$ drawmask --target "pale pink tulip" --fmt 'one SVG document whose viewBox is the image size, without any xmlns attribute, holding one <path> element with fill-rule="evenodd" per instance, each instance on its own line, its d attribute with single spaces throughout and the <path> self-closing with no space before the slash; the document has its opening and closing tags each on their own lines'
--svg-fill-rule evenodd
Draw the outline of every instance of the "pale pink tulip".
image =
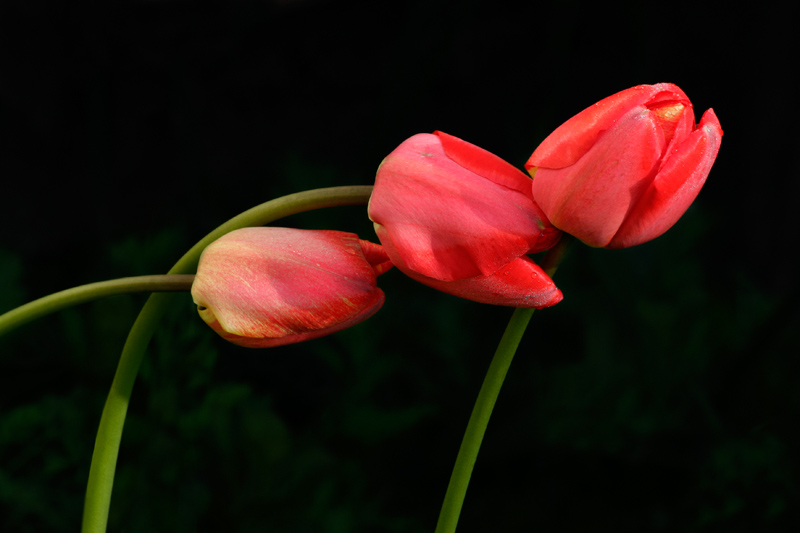
<svg viewBox="0 0 800 533">
<path fill-rule="evenodd" d="M 224 338 L 238 345 L 257 348 L 279 346 L 316 338 L 348 328 L 373 315 L 384 303 L 384 294 L 376 285 L 376 277 L 393 266 L 380 245 L 361 240 L 354 234 L 336 231 L 316 231 L 268 227 L 240 229 L 227 234 L 207 247 L 202 254 L 192 288 L 192 295 L 202 319 Z"/>
</svg>

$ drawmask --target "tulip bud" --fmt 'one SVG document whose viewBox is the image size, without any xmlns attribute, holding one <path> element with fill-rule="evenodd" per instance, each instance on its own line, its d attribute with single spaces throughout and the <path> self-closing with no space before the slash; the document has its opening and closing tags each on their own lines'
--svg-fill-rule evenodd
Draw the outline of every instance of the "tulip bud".
<svg viewBox="0 0 800 533">
<path fill-rule="evenodd" d="M 615 94 L 586 109 L 563 124 L 547 137 L 532 154 L 526 166 L 533 177 L 533 196 L 555 226 L 594 247 L 625 248 L 646 242 L 664 233 L 684 214 L 705 182 L 720 147 L 722 129 L 712 109 L 707 110 L 696 126 L 692 105 L 685 93 L 674 84 L 640 85 Z"/>
<path fill-rule="evenodd" d="M 380 245 L 360 240 L 354 234 L 336 231 L 315 231 L 269 227 L 239 229 L 227 234 L 208 246 L 202 253 L 191 292 L 201 318 L 223 338 L 241 346 L 259 348 L 285 345 L 324 336 L 357 324 L 374 314 L 384 303 L 384 294 L 376 285 L 376 277 L 393 266 Z"/>
<path fill-rule="evenodd" d="M 479 302 L 518 307 L 547 307 L 562 300 L 561 293 L 542 269 L 524 255 L 549 249 L 561 236 L 533 200 L 530 177 L 498 157 L 476 146 L 441 132 L 430 134 L 418 134 L 405 141 L 384 160 L 378 170 L 368 210 L 379 238 L 393 264 L 408 276 L 444 292 Z"/>
</svg>

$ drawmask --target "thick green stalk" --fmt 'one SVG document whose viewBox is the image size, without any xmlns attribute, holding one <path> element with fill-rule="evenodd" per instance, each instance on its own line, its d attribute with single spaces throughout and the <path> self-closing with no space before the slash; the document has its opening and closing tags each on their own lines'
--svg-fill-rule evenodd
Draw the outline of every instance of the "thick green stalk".
<svg viewBox="0 0 800 533">
<path fill-rule="evenodd" d="M 101 418 L 91 463 L 84 510 L 82 533 L 100 533 L 106 530 L 116 464 L 128 405 L 134 384 L 146 347 L 167 307 L 175 295 L 169 294 L 153 294 L 149 298 L 129 333 Z M 325 207 L 366 204 L 371 194 L 372 186 L 350 186 L 314 190 L 290 195 L 267 202 L 244 212 L 218 227 L 187 252 L 168 273 L 173 274 L 186 274 L 194 271 L 202 251 L 206 246 L 226 233 L 243 227 L 260 226 L 289 215 Z"/>
<path fill-rule="evenodd" d="M 455 532 L 471 476 L 485 432 L 499 393 L 520 341 L 535 310 L 518 308 L 514 312 L 497 348 L 478 395 L 459 450 L 437 523 L 435 533 L 451 533 Z M 557 245 L 549 251 L 543 260 L 541 266 L 549 276 L 553 276 L 573 239 L 565 234 Z"/>
<path fill-rule="evenodd" d="M 0 315 L 0 336 L 26 323 L 62 309 L 104 297 L 121 294 L 140 292 L 166 292 L 189 291 L 195 275 L 153 275 L 123 278 L 93 283 L 72 288 L 40 298 Z"/>
</svg>

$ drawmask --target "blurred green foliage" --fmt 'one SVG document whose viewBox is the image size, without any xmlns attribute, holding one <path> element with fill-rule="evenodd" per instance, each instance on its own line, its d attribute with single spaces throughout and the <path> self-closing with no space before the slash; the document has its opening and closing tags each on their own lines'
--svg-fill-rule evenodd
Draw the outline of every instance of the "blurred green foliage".
<svg viewBox="0 0 800 533">
<path fill-rule="evenodd" d="M 766 531 L 791 521 L 797 496 L 796 415 L 800 397 L 793 383 L 798 364 L 786 351 L 798 343 L 796 328 L 770 328 L 783 302 L 762 293 L 733 268 L 724 273 L 706 271 L 697 258 L 709 226 L 694 209 L 661 240 L 634 249 L 612 252 L 575 245 L 556 277 L 566 299 L 556 307 L 536 313 L 501 394 L 468 495 L 460 531 L 587 528 L 617 526 L 617 530 Z M 140 372 L 123 439 L 110 518 L 111 531 L 431 531 L 471 404 L 510 310 L 476 304 L 433 292 L 392 271 L 379 279 L 388 296 L 384 309 L 364 324 L 322 340 L 270 350 L 248 350 L 225 344 L 198 319 L 188 295 L 166 316 Z M 4 531 L 68 531 L 77 528 L 96 425 L 121 345 L 144 297 L 113 297 L 45 318 L 1 339 L 3 408 L 0 423 L 0 514 Z M 121 275 L 163 270 L 164 259 L 189 246 L 183 231 L 167 228 L 148 239 L 126 238 L 105 248 L 99 269 Z M 0 276 L 6 308 L 23 302 L 19 260 L 5 251 Z M 315 213 L 297 223 L 322 221 L 327 213 Z"/>
<path fill-rule="evenodd" d="M 651 243 L 620 252 L 574 247 L 556 276 L 565 301 L 535 314 L 500 395 L 467 495 L 458 533 L 581 531 L 795 532 L 799 527 L 800 320 L 795 239 L 797 133 L 781 104 L 794 101 L 793 69 L 775 69 L 773 58 L 797 51 L 795 18 L 745 4 L 676 11 L 660 3 L 516 2 L 428 0 L 394 3 L 388 12 L 364 1 L 284 0 L 228 3 L 122 2 L 103 6 L 6 1 L 0 7 L 3 70 L 0 124 L 5 135 L 0 204 L 0 312 L 67 287 L 118 277 L 165 272 L 200 237 L 235 214 L 273 197 L 317 187 L 370 183 L 382 158 L 409 135 L 441 128 L 519 165 L 554 127 L 597 99 L 639 83 L 675 82 L 688 92 L 698 114 L 713 105 L 726 132 L 719 158 L 696 204 L 673 229 Z M 367 322 L 324 339 L 259 352 L 225 344 L 199 320 L 187 294 L 167 316 L 150 346 L 134 391 L 120 453 L 110 517 L 110 532 L 432 532 L 471 406 L 511 310 L 472 303 L 432 291 L 391 270 L 379 279 L 387 304 Z M 145 298 L 139 295 L 110 298 L 48 316 L 0 339 L 0 532 L 77 531 L 97 424 L 125 337 Z M 344 207 L 294 216 L 280 223 L 294 227 L 345 230 L 375 241 L 364 207 Z"/>
</svg>

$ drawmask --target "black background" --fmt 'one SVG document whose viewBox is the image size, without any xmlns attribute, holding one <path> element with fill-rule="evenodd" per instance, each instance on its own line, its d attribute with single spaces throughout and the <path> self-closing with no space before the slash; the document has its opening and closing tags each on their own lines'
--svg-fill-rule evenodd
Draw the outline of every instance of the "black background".
<svg viewBox="0 0 800 533">
<path fill-rule="evenodd" d="M 5 1 L 0 8 L 0 177 L 0 312 L 66 287 L 117 277 L 165 272 L 192 244 L 229 217 L 271 198 L 316 187 L 371 183 L 381 159 L 413 133 L 442 130 L 484 147 L 521 167 L 538 143 L 561 122 L 605 96 L 640 83 L 673 82 L 690 95 L 698 117 L 713 106 L 725 133 L 717 162 L 697 201 L 673 229 L 653 242 L 620 252 L 575 247 L 555 278 L 566 298 L 555 307 L 535 314 L 500 397 L 468 493 L 459 531 L 792 531 L 798 524 L 798 333 L 795 201 L 800 194 L 796 172 L 796 20 L 774 5 L 553 2 L 425 1 L 391 2 L 275 0 L 258 2 L 122 2 L 106 5 Z M 227 345 L 200 323 L 189 297 L 169 315 L 151 346 L 134 393 L 119 461 L 109 526 L 111 531 L 432 531 L 460 438 L 482 378 L 511 310 L 462 301 L 427 289 L 393 271 L 380 278 L 387 305 L 368 322 L 323 340 L 260 352 Z M 143 297 L 114 297 L 37 321 L 0 340 L 0 527 L 5 531 L 73 531 L 78 527 L 95 429 L 122 344 Z M 364 207 L 342 207 L 288 218 L 291 227 L 341 229 L 375 241 Z"/>
</svg>

